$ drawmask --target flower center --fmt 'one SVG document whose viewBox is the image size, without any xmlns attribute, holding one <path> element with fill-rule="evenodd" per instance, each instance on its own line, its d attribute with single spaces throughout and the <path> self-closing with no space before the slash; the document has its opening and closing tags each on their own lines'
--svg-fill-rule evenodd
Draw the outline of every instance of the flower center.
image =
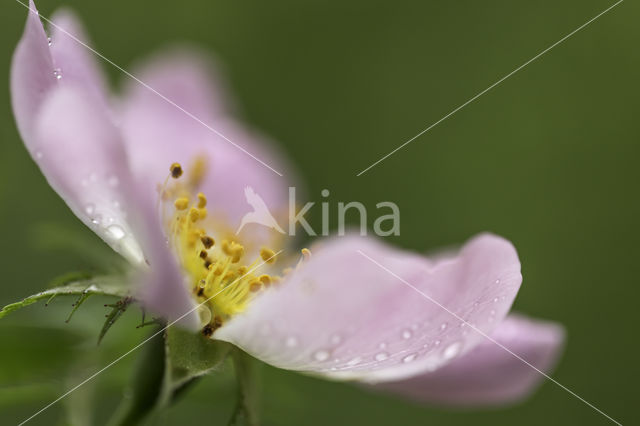
<svg viewBox="0 0 640 426">
<path fill-rule="evenodd" d="M 245 248 L 234 234 L 226 233 L 228 237 L 218 242 L 208 230 L 221 229 L 220 224 L 208 217 L 207 198 L 201 191 L 193 196 L 195 184 L 192 176 L 188 179 L 181 179 L 183 172 L 180 164 L 174 163 L 170 169 L 170 174 L 161 189 L 161 199 L 167 202 L 172 201 L 170 218 L 162 208 L 164 222 L 168 228 L 167 236 L 169 244 L 177 255 L 183 268 L 189 276 L 190 289 L 196 298 L 207 307 L 201 314 L 205 323 L 203 333 L 208 336 L 236 314 L 244 311 L 255 295 L 281 280 L 279 275 L 260 274 L 256 271 L 265 264 L 275 264 L 276 252 L 264 246 L 253 258 L 247 256 Z"/>
</svg>

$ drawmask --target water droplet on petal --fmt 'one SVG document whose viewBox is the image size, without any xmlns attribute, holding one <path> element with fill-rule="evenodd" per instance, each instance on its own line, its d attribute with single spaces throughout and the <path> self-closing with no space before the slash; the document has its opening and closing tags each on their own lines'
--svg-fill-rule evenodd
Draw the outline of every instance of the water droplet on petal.
<svg viewBox="0 0 640 426">
<path fill-rule="evenodd" d="M 445 322 L 440 325 L 440 330 L 445 330 L 447 328 L 448 324 Z"/>
<path fill-rule="evenodd" d="M 381 353 L 376 354 L 374 358 L 375 358 L 376 361 L 382 361 L 386 360 L 389 356 L 388 353 L 384 352 L 379 352 Z"/>
<path fill-rule="evenodd" d="M 495 282 L 495 284 L 500 284 L 500 279 L 496 279 Z"/>
<path fill-rule="evenodd" d="M 34 152 L 36 159 L 42 159 L 43 155 L 44 154 L 40 151 L 38 150 Z"/>
<path fill-rule="evenodd" d="M 406 340 L 411 338 L 412 334 L 413 333 L 409 330 L 404 330 L 402 333 L 402 338 Z"/>
<path fill-rule="evenodd" d="M 49 46 L 53 45 L 52 44 L 52 39 L 51 37 L 47 37 L 47 41 Z"/>
<path fill-rule="evenodd" d="M 417 354 L 412 354 L 408 355 L 401 360 L 405 363 L 407 363 L 412 362 L 417 356 Z"/>
<path fill-rule="evenodd" d="M 56 79 L 56 80 L 60 80 L 62 77 L 62 72 L 60 68 L 56 68 L 53 70 L 53 74 Z"/>
<path fill-rule="evenodd" d="M 442 355 L 445 360 L 449 360 L 454 358 L 455 357 L 460 353 L 461 347 L 462 346 L 460 342 L 456 342 L 451 344 L 444 350 Z"/>
<path fill-rule="evenodd" d="M 497 298 L 496 296 L 493 300 L 494 303 L 497 303 L 499 300 L 498 296 Z"/>
<path fill-rule="evenodd" d="M 439 346 L 441 343 L 441 341 L 440 340 L 436 340 L 434 343 L 435 346 Z"/>
<path fill-rule="evenodd" d="M 297 346 L 298 344 L 298 339 L 292 335 L 285 340 L 285 346 L 289 348 L 293 348 Z"/>
<path fill-rule="evenodd" d="M 387 346 L 388 345 L 384 342 L 382 342 L 377 346 L 381 349 L 385 349 Z"/>
<path fill-rule="evenodd" d="M 352 359 L 346 364 L 349 366 L 354 366 L 358 364 L 362 361 L 362 358 L 360 357 L 356 357 Z"/>
<path fill-rule="evenodd" d="M 85 213 L 90 216 L 95 212 L 95 205 L 93 204 L 87 204 L 85 207 Z"/>
<path fill-rule="evenodd" d="M 326 361 L 329 357 L 329 352 L 325 350 L 320 350 L 316 352 L 315 352 L 313 356 L 313 358 L 317 361 Z"/>
<path fill-rule="evenodd" d="M 117 240 L 119 240 L 123 238 L 126 234 L 124 230 L 121 226 L 117 225 L 112 225 L 107 228 L 107 230 L 111 237 Z"/>
</svg>

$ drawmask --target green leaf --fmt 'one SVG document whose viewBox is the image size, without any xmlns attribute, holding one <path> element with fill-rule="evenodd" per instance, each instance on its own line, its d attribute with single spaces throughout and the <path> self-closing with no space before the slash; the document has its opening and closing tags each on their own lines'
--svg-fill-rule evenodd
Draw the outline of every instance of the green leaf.
<svg viewBox="0 0 640 426">
<path fill-rule="evenodd" d="M 234 362 L 234 366 L 238 388 L 237 403 L 232 416 L 228 424 L 230 426 L 255 426 L 259 425 L 259 411 L 258 402 L 259 398 L 258 383 L 258 371 L 259 365 L 257 361 L 241 350 L 237 348 L 232 353 L 232 358 Z"/>
<path fill-rule="evenodd" d="M 112 277 L 104 276 L 81 280 L 77 281 L 32 295 L 18 302 L 6 306 L 0 310 L 0 319 L 9 313 L 44 299 L 50 300 L 55 297 L 60 296 L 79 296 L 78 300 L 74 305 L 74 309 L 71 314 L 72 315 L 80 304 L 88 297 L 92 295 L 101 295 L 123 297 L 127 296 L 129 291 L 129 286 L 124 283 L 123 277 Z"/>
</svg>

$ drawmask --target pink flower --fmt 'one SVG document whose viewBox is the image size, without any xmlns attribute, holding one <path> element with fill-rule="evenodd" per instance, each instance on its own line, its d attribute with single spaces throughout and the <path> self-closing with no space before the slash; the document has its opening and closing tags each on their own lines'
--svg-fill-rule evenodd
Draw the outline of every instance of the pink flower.
<svg viewBox="0 0 640 426">
<path fill-rule="evenodd" d="M 482 234 L 467 242 L 458 253 L 431 259 L 390 247 L 374 239 L 352 235 L 325 239 L 301 256 L 283 250 L 288 242 L 277 233 L 255 224 L 245 226 L 239 235 L 232 234 L 248 209 L 243 188 L 252 186 L 278 218 L 288 212 L 288 189 L 296 174 L 274 147 L 232 118 L 221 85 L 211 85 L 207 78 L 213 68 L 193 51 L 176 50 L 156 57 L 134 74 L 145 84 L 133 80 L 118 99 L 109 95 L 92 53 L 66 33 L 87 41 L 80 24 L 68 10 L 55 14 L 50 44 L 32 1 L 25 31 L 14 55 L 11 73 L 12 102 L 18 128 L 26 146 L 52 187 L 84 223 L 131 263 L 140 274 L 136 291 L 144 305 L 167 319 L 231 343 L 271 365 L 339 380 L 352 379 L 423 401 L 457 404 L 494 404 L 512 401 L 527 395 L 541 380 L 540 374 L 507 351 L 505 347 L 540 370 L 548 371 L 555 364 L 565 335 L 561 326 L 508 314 L 521 282 L 520 263 L 513 245 L 498 236 Z M 285 173 L 281 177 L 268 167 Z"/>
</svg>

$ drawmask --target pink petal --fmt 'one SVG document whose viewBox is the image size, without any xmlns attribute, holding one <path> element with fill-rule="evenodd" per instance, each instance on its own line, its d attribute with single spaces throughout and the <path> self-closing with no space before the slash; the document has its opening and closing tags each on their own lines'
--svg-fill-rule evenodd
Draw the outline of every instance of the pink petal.
<svg viewBox="0 0 640 426">
<path fill-rule="evenodd" d="M 485 234 L 475 237 L 464 246 L 456 257 L 432 262 L 421 256 L 391 248 L 375 240 L 353 236 L 330 239 L 321 244 L 301 268 L 281 284 L 256 298 L 245 312 L 233 318 L 214 334 L 214 338 L 234 343 L 259 359 L 282 368 L 318 373 L 338 379 L 359 379 L 367 381 L 396 380 L 433 370 L 474 348 L 483 338 L 479 333 L 468 330 L 456 316 L 472 324 L 484 333 L 490 333 L 508 312 L 521 283 L 520 264 L 515 250 L 509 242 L 497 236 Z M 437 305 L 361 254 L 370 257 L 449 310 Z"/>
<path fill-rule="evenodd" d="M 189 293 L 186 280 L 187 276 L 178 264 L 175 256 L 168 246 L 166 234 L 158 213 L 157 195 L 156 191 L 148 191 L 149 184 L 144 184 L 144 178 L 135 183 L 132 188 L 132 193 L 136 206 L 132 222 L 145 252 L 145 259 L 150 268 L 143 270 L 138 280 L 139 286 L 138 294 L 145 308 L 167 320 L 170 325 L 174 322 L 179 326 L 193 330 L 198 329 L 200 324 L 196 301 Z"/>
<path fill-rule="evenodd" d="M 52 57 L 49 49 L 47 37 L 34 4 L 32 0 L 29 1 L 30 8 L 22 37 L 17 46 L 12 59 L 10 81 L 12 106 L 18 129 L 27 147 L 33 155 L 33 139 L 34 127 L 37 113 L 48 92 L 57 84 Z"/>
<path fill-rule="evenodd" d="M 487 339 L 470 352 L 436 371 L 397 382 L 388 382 L 375 385 L 375 389 L 393 392 L 421 402 L 431 402 L 455 405 L 493 405 L 511 403 L 526 397 L 544 380 L 544 376 L 497 344 Z M 529 319 L 516 315 L 509 315 L 491 335 L 491 338 L 525 360 L 536 368 L 546 373 L 553 369 L 560 355 L 563 346 L 565 331 L 559 324 Z"/>
<path fill-rule="evenodd" d="M 61 77 L 60 81 L 65 84 L 71 84 L 78 85 L 95 96 L 97 100 L 106 104 L 107 85 L 97 62 L 96 54 L 90 51 L 84 44 L 89 45 L 89 39 L 81 22 L 71 10 L 63 9 L 56 12 L 51 19 L 51 43 L 50 48 L 55 68 Z"/>
<path fill-rule="evenodd" d="M 106 115 L 104 108 L 85 92 L 70 86 L 61 85 L 51 90 L 44 101 L 39 114 L 31 147 L 34 153 L 34 158 L 49 183 L 78 217 L 116 251 L 135 263 L 143 262 L 143 257 L 130 228 L 127 216 L 130 205 L 122 188 L 128 187 L 131 181 L 126 158 L 119 134 Z"/>
<path fill-rule="evenodd" d="M 156 57 L 134 74 L 154 91 L 136 82 L 132 82 L 127 89 L 123 106 L 122 125 L 134 173 L 151 176 L 153 182 L 160 183 L 166 178 L 170 164 L 177 162 L 182 164 L 187 173 L 198 156 L 204 158 L 208 165 L 208 172 L 200 188 L 210 200 L 208 207 L 213 217 L 220 217 L 230 229 L 235 230 L 239 225 L 241 217 L 251 209 L 245 198 L 244 187 L 251 186 L 260 195 L 276 218 L 286 217 L 288 201 L 288 188 L 295 180 L 272 146 L 262 137 L 242 126 L 224 113 L 221 99 L 225 98 L 221 84 L 211 84 L 209 78 L 213 73 L 211 67 L 206 67 L 207 62 L 192 52 L 171 52 Z M 252 155 L 285 175 L 281 177 L 250 156 Z M 252 231 L 261 227 L 254 224 Z"/>
<path fill-rule="evenodd" d="M 170 321 L 180 320 L 179 325 L 195 329 L 199 323 L 197 313 L 193 311 L 195 304 L 184 284 L 184 276 L 173 255 L 169 250 L 157 208 L 157 192 L 131 178 L 125 153 L 117 130 L 106 116 L 104 108 L 90 95 L 76 88 L 61 86 L 54 89 L 44 102 L 37 126 L 37 161 L 52 187 L 58 192 L 75 214 L 117 251 L 143 269 L 140 288 L 140 296 L 146 308 Z M 146 268 L 145 261 L 149 263 L 150 268 Z"/>
</svg>

